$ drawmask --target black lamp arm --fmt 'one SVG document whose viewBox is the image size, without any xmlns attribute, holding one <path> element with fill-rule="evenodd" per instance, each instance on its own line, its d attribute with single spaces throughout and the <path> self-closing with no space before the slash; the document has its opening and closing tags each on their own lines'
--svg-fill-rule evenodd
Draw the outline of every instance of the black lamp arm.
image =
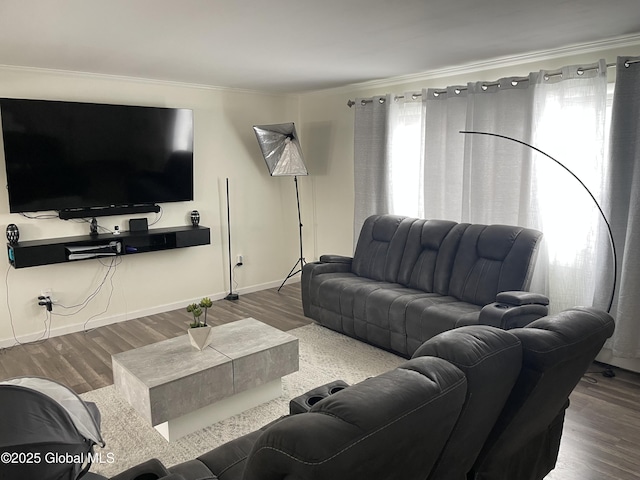
<svg viewBox="0 0 640 480">
<path fill-rule="evenodd" d="M 580 178 L 574 174 L 571 170 L 562 163 L 547 153 L 523 141 L 503 135 L 488 132 L 470 131 L 459 131 L 463 134 L 471 134 L 491 136 L 500 138 L 512 141 L 528 147 L 545 156 L 560 166 L 572 176 L 584 189 L 589 195 L 596 206 L 607 228 L 610 244 L 612 249 L 613 265 L 614 270 L 613 275 L 613 285 L 607 310 L 610 313 L 613 304 L 617 283 L 617 255 L 616 248 L 612 231 L 610 224 L 603 210 L 593 194 Z"/>
</svg>

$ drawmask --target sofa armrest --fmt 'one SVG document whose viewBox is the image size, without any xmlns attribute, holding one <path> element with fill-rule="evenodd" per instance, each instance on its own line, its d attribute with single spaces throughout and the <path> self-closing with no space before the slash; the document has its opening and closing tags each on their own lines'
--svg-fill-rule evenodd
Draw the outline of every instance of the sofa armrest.
<svg viewBox="0 0 640 480">
<path fill-rule="evenodd" d="M 307 412 L 318 402 L 350 386 L 342 380 L 336 380 L 311 390 L 291 400 L 289 406 L 290 415 L 293 415 Z"/>
<path fill-rule="evenodd" d="M 543 305 L 549 305 L 549 298 L 546 296 L 538 293 L 522 291 L 505 291 L 497 294 L 496 298 L 496 302 L 514 305 L 538 304 Z"/>
<path fill-rule="evenodd" d="M 310 305 L 310 291 L 312 280 L 314 276 L 329 273 L 351 273 L 351 257 L 346 257 L 335 255 L 322 255 L 320 259 L 333 259 L 337 261 L 322 261 L 307 263 L 302 267 L 301 293 L 303 308 L 303 312 L 305 316 L 311 318 Z"/>
<path fill-rule="evenodd" d="M 338 263 L 351 264 L 353 260 L 353 257 L 346 256 L 340 255 L 329 254 L 327 255 L 321 255 L 319 261 L 322 263 Z"/>
<path fill-rule="evenodd" d="M 549 301 L 548 297 L 536 293 L 520 291 L 500 292 L 496 297 L 496 302 L 483 307 L 480 313 L 478 323 L 498 327 L 506 330 L 525 326 L 535 320 L 548 315 L 548 307 Z"/>
</svg>

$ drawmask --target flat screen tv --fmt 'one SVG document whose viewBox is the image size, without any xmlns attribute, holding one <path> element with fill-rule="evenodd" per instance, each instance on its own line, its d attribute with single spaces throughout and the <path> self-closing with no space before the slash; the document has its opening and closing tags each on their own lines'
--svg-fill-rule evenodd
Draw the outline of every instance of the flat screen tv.
<svg viewBox="0 0 640 480">
<path fill-rule="evenodd" d="M 10 213 L 45 211 L 88 211 L 86 216 L 92 216 L 94 211 L 112 207 L 153 205 L 159 203 L 193 200 L 193 114 L 191 110 L 181 109 L 56 101 L 1 98 L 0 106 Z"/>
</svg>

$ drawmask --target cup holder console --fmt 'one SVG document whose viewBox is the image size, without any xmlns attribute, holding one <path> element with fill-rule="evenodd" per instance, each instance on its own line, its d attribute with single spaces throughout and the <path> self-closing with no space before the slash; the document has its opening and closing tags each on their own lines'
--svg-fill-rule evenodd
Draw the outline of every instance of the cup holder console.
<svg viewBox="0 0 640 480">
<path fill-rule="evenodd" d="M 308 397 L 305 400 L 306 405 L 310 407 L 311 407 L 321 400 L 327 397 L 324 396 L 316 395 L 312 395 L 314 396 Z"/>
<path fill-rule="evenodd" d="M 300 396 L 295 398 L 290 401 L 290 414 L 295 414 L 308 412 L 315 404 L 328 397 L 348 387 L 348 384 L 341 380 L 338 380 L 318 387 Z"/>
</svg>

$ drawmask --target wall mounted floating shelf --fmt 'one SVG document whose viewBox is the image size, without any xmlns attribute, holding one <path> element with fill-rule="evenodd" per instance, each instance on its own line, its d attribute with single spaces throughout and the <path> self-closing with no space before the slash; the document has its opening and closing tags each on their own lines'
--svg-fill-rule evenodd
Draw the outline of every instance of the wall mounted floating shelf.
<svg viewBox="0 0 640 480">
<path fill-rule="evenodd" d="M 134 254 L 210 244 L 210 230 L 207 226 L 188 226 L 152 229 L 145 231 L 123 232 L 119 234 L 106 234 L 77 236 L 27 241 L 22 241 L 16 244 L 7 244 L 9 262 L 16 268 L 21 268 L 70 262 L 94 258 L 107 258 L 113 256 Z"/>
</svg>

